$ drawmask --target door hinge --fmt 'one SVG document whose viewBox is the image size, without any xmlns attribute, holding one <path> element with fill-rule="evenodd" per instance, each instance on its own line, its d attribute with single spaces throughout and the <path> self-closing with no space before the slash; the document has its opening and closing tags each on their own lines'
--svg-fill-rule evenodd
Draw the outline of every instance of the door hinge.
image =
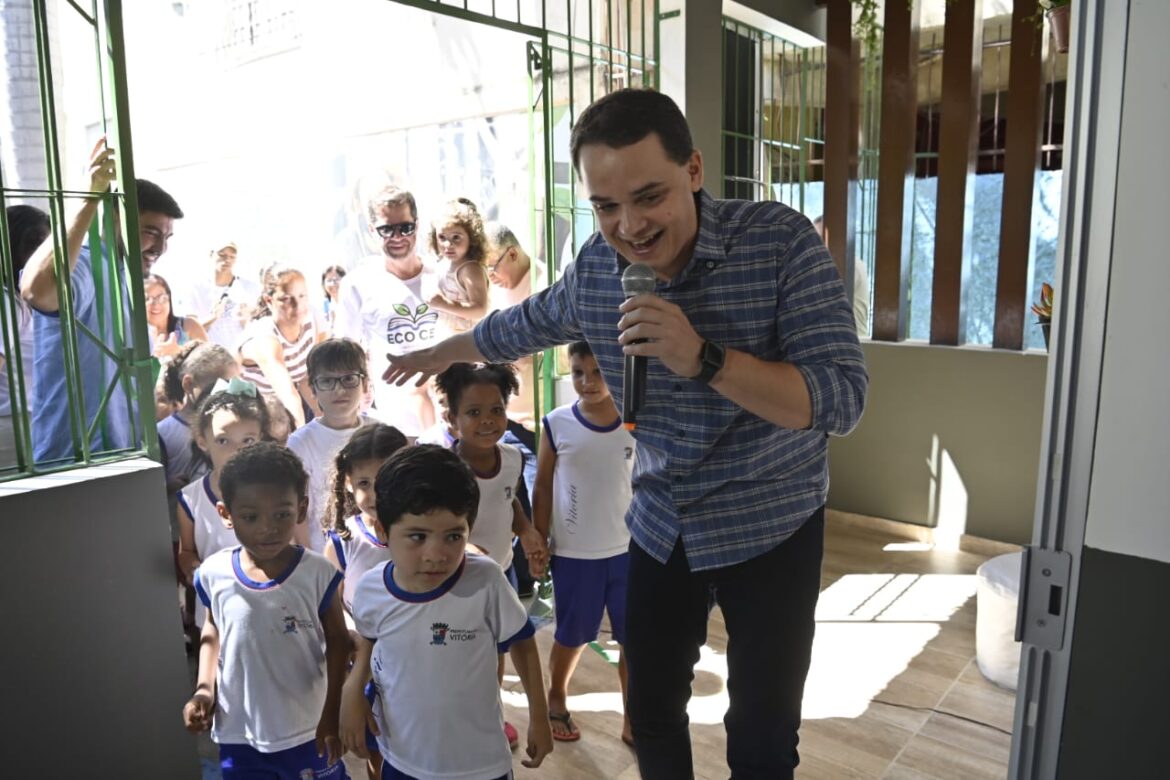
<svg viewBox="0 0 1170 780">
<path fill-rule="evenodd" d="M 1062 649 L 1064 640 L 1072 557 L 1068 552 L 1050 550 L 1028 545 L 1023 551 L 1020 581 L 1021 585 L 1015 639 L 1043 649 L 1055 651 Z"/>
</svg>

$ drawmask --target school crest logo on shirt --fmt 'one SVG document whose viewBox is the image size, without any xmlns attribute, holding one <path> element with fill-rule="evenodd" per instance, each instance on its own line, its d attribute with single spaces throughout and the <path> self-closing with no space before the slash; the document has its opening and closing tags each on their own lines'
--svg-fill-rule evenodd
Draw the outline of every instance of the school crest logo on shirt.
<svg viewBox="0 0 1170 780">
<path fill-rule="evenodd" d="M 625 447 L 624 450 L 625 456 L 625 460 L 631 460 L 634 451 L 633 447 Z"/>
<path fill-rule="evenodd" d="M 282 634 L 287 635 L 292 634 L 294 635 L 299 634 L 299 629 L 311 630 L 315 628 L 315 624 L 310 620 L 299 619 L 292 615 L 285 615 L 282 619 Z"/>
<path fill-rule="evenodd" d="M 505 486 L 505 496 L 508 501 L 512 500 L 513 496 L 513 488 L 510 486 Z"/>
<path fill-rule="evenodd" d="M 431 309 L 427 303 L 420 303 L 413 311 L 407 304 L 397 303 L 392 307 L 397 316 L 390 317 L 387 322 L 386 339 L 392 345 L 411 345 L 423 341 L 428 341 L 434 338 L 436 325 L 439 318 L 439 312 Z"/>
<path fill-rule="evenodd" d="M 431 628 L 432 638 L 430 644 L 433 646 L 446 646 L 451 642 L 462 642 L 475 641 L 477 634 L 475 630 L 461 629 L 451 629 L 447 623 L 436 622 L 432 624 Z"/>
</svg>

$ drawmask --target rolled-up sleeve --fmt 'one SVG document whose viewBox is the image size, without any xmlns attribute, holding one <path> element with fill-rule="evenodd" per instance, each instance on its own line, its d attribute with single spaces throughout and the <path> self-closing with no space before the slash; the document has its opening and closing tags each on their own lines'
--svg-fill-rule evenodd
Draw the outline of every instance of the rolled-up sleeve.
<svg viewBox="0 0 1170 780">
<path fill-rule="evenodd" d="M 781 264 L 780 295 L 777 320 L 785 360 L 795 365 L 804 377 L 811 398 L 812 420 L 810 428 L 831 435 L 842 436 L 851 432 L 860 420 L 864 407 L 868 384 L 868 376 L 852 313 L 840 276 L 829 254 L 813 230 L 809 228 L 793 239 L 788 252 L 789 262 Z"/>
<path fill-rule="evenodd" d="M 477 349 L 491 362 L 511 361 L 549 348 L 583 339 L 583 333 L 578 320 L 576 263 L 570 263 L 565 269 L 560 279 L 551 286 L 515 306 L 494 312 L 477 324 L 473 332 Z"/>
</svg>

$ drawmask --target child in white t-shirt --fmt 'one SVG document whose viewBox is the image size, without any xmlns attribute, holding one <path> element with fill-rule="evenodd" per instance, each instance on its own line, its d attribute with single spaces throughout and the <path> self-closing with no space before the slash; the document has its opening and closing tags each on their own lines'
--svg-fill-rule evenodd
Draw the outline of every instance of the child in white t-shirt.
<svg viewBox="0 0 1170 780">
<path fill-rule="evenodd" d="M 223 496 L 217 508 L 225 526 L 233 529 L 240 546 L 220 551 L 203 562 L 195 576 L 196 589 L 208 612 L 201 639 L 197 688 L 183 710 L 185 726 L 196 733 L 209 729 L 219 746 L 223 780 L 263 777 L 347 779 L 338 732 L 340 696 L 349 648 L 339 593 L 342 576 L 324 557 L 293 543 L 295 526 L 307 520 L 306 474 L 297 456 L 276 443 L 264 442 L 243 448 L 225 464 L 219 481 Z"/>
<path fill-rule="evenodd" d="M 336 455 L 333 464 L 328 516 L 331 521 L 326 529 L 328 541 L 324 555 L 344 573 L 343 604 L 351 613 L 353 594 L 362 575 L 375 566 L 390 559 L 385 543 L 378 539 L 375 529 L 377 515 L 374 492 L 374 480 L 381 465 L 398 450 L 408 445 L 406 437 L 394 427 L 375 422 L 358 429 Z"/>
<path fill-rule="evenodd" d="M 186 582 L 193 583 L 194 572 L 201 562 L 222 549 L 235 547 L 238 543 L 234 532 L 222 522 L 218 509 L 223 469 L 232 456 L 244 447 L 269 438 L 269 422 L 267 406 L 253 384 L 235 377 L 229 382 L 220 381 L 212 392 L 199 404 L 192 424 L 195 443 L 211 471 L 182 488 L 177 495 L 177 516 L 179 528 L 179 546 L 178 559 L 180 571 Z M 204 625 L 204 606 L 196 601 L 194 618 L 197 626 Z"/>
<path fill-rule="evenodd" d="M 569 346 L 571 380 L 579 398 L 575 403 L 556 408 L 543 419 L 533 502 L 534 525 L 542 537 L 551 539 L 556 631 L 549 661 L 550 679 L 548 698 L 554 740 L 576 741 L 581 737 L 567 707 L 568 683 L 586 645 L 598 638 L 603 612 L 608 611 L 612 632 L 620 653 L 618 671 L 624 706 L 627 678 L 624 650 L 626 597 L 630 535 L 624 519 L 632 497 L 631 483 L 635 441 L 625 427 L 588 343 L 578 342 Z M 632 746 L 633 740 L 629 718 L 623 718 L 622 739 Z"/>
<path fill-rule="evenodd" d="M 500 652 L 508 645 L 528 698 L 530 713 L 526 767 L 538 767 L 553 746 L 533 625 L 499 566 L 488 557 L 464 554 L 468 538 L 475 525 L 479 506 L 478 485 L 468 466 L 448 450 L 432 445 L 421 445 L 396 452 L 379 470 L 375 484 L 379 536 L 387 542 L 392 560 L 369 571 L 360 582 L 354 598 L 354 618 L 360 636 L 354 667 L 343 692 L 342 741 L 346 748 L 364 756 L 366 726 L 377 735 L 384 762 L 381 778 L 492 780 L 511 776 L 512 758 L 503 730 L 503 715 L 498 686 L 493 674 Z M 376 711 L 372 712 L 362 689 L 371 674 L 378 692 Z"/>
<path fill-rule="evenodd" d="M 327 540 L 324 532 L 334 524 L 327 511 L 332 489 L 332 468 L 335 456 L 357 430 L 369 420 L 359 412 L 368 391 L 367 358 L 365 351 L 357 342 L 346 338 L 331 338 L 314 345 L 308 354 L 306 366 L 309 383 L 319 414 L 289 436 L 287 446 L 301 458 L 309 475 L 309 521 L 298 529 L 298 542 L 324 554 Z"/>
<path fill-rule="evenodd" d="M 333 520 L 326 532 L 329 540 L 324 556 L 343 572 L 342 598 L 346 613 L 346 623 L 356 644 L 357 639 L 352 618 L 352 600 L 361 577 L 372 568 L 389 560 L 389 549 L 376 533 L 376 508 L 374 490 L 374 480 L 383 462 L 395 452 L 409 444 L 406 437 L 394 427 L 377 423 L 359 428 L 337 454 L 334 463 L 331 495 L 327 515 Z M 367 734 L 367 771 L 371 780 L 378 780 L 382 762 L 373 734 Z M 372 698 L 372 687 L 366 691 Z"/>
<path fill-rule="evenodd" d="M 500 443 L 507 428 L 506 410 L 508 398 L 519 390 L 514 367 L 509 364 L 483 364 L 455 363 L 436 377 L 436 386 L 445 398 L 447 419 L 456 436 L 454 451 L 472 470 L 477 480 L 480 496 L 475 527 L 468 540 L 500 565 L 514 590 L 518 590 L 517 576 L 512 564 L 514 536 L 518 537 L 528 560 L 530 572 L 537 579 L 542 577 L 549 558 L 544 539 L 536 532 L 517 495 L 523 472 L 523 456 L 514 446 Z M 511 746 L 517 746 L 519 735 L 510 723 L 504 723 Z M 498 677 L 502 683 L 504 662 L 501 654 L 498 667 Z"/>
</svg>

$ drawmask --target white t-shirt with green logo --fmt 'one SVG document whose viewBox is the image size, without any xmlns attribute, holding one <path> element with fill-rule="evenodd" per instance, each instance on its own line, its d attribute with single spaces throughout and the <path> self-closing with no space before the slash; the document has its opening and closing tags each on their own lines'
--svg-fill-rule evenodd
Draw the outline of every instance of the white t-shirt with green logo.
<svg viewBox="0 0 1170 780">
<path fill-rule="evenodd" d="M 359 342 L 368 351 L 375 409 L 371 412 L 378 420 L 394 426 L 407 436 L 416 436 L 423 430 L 418 418 L 413 384 L 401 388 L 384 382 L 380 378 L 388 365 L 387 353 L 406 354 L 431 345 L 439 338 L 437 326 L 440 313 L 427 303 L 437 291 L 437 278 L 433 270 L 425 267 L 418 276 L 404 281 L 386 270 L 383 256 L 374 256 L 365 260 L 342 280 L 333 335 L 347 337 Z"/>
</svg>

